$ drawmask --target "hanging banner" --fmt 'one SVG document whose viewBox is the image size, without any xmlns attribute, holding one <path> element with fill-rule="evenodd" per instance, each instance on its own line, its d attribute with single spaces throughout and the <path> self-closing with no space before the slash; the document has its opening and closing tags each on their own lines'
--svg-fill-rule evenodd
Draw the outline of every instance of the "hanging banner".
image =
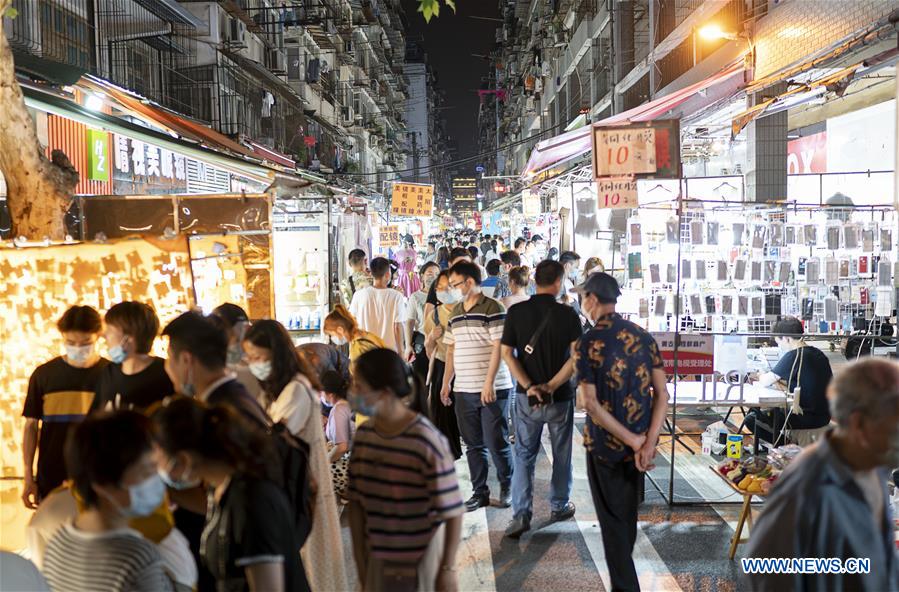
<svg viewBox="0 0 899 592">
<path fill-rule="evenodd" d="M 656 129 L 647 127 L 628 129 L 610 129 L 598 127 L 593 129 L 593 161 L 595 178 L 601 177 L 653 173 L 657 171 L 656 160 Z"/>
<path fill-rule="evenodd" d="M 399 246 L 400 242 L 399 227 L 396 225 L 379 226 L 379 246 L 382 248 L 390 248 Z"/>
<path fill-rule="evenodd" d="M 673 332 L 661 332 L 652 334 L 658 345 L 666 374 L 711 375 L 714 371 L 714 337 L 710 335 L 697 335 L 683 334 L 678 336 Z M 676 339 L 677 337 L 677 364 L 676 369 L 674 357 Z"/>
<path fill-rule="evenodd" d="M 414 184 L 404 183 L 394 183 L 392 193 L 391 214 L 403 216 L 424 217 L 429 217 L 432 215 L 433 203 L 433 185 Z"/>
<path fill-rule="evenodd" d="M 635 177 L 605 177 L 596 180 L 597 190 L 597 203 L 598 209 L 613 209 L 636 208 L 638 203 L 637 196 L 637 185 Z"/>
</svg>

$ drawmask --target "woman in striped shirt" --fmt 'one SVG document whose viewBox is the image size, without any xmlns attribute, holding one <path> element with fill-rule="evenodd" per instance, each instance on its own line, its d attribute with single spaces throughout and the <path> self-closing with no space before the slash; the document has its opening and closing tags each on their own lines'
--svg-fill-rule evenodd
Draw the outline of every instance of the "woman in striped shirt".
<svg viewBox="0 0 899 592">
<path fill-rule="evenodd" d="M 360 581 L 365 592 L 426 590 L 453 591 L 457 589 L 455 558 L 460 538 L 464 509 L 449 447 L 445 438 L 421 412 L 425 406 L 426 393 L 418 378 L 394 351 L 378 348 L 363 355 L 355 361 L 351 403 L 356 410 L 370 417 L 357 431 L 350 460 L 348 493 L 354 553 Z"/>
</svg>

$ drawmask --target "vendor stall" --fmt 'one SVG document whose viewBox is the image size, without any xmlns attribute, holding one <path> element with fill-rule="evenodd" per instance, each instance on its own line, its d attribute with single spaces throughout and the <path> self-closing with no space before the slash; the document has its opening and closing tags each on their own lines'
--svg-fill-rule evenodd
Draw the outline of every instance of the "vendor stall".
<svg viewBox="0 0 899 592">
<path fill-rule="evenodd" d="M 20 501 L 22 466 L 21 436 L 23 423 L 21 416 L 30 375 L 37 366 L 61 354 L 63 350 L 55 322 L 73 304 L 91 305 L 102 313 L 112 305 L 125 300 L 138 300 L 152 305 L 163 325 L 194 305 L 187 241 L 183 236 L 168 239 L 138 239 L 109 241 L 100 243 L 76 243 L 47 246 L 1 244 L 0 253 L 0 318 L 0 437 L 4 443 L 0 457 L 2 472 L 0 544 L 3 548 L 24 548 L 25 521 L 29 514 Z M 158 340 L 154 353 L 164 355 L 164 344 Z"/>
</svg>

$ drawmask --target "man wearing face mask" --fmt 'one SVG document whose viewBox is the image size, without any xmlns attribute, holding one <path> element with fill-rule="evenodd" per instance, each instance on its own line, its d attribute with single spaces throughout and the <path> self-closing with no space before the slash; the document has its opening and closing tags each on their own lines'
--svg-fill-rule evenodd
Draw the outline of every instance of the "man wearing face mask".
<svg viewBox="0 0 899 592">
<path fill-rule="evenodd" d="M 758 377 L 758 384 L 765 387 L 779 385 L 794 396 L 794 405 L 788 420 L 781 409 L 772 410 L 769 424 L 779 431 L 786 419 L 789 438 L 801 446 L 806 446 L 817 440 L 828 428 L 831 418 L 827 397 L 827 389 L 832 377 L 832 371 L 828 358 L 820 349 L 806 345 L 803 339 L 803 324 L 798 318 L 788 317 L 776 322 L 771 330 L 775 341 L 780 349 L 782 356 L 774 368 Z M 754 419 L 762 410 L 753 410 L 754 414 L 747 418 L 747 425 L 752 429 Z M 774 442 L 780 433 L 774 433 L 769 441 Z"/>
<path fill-rule="evenodd" d="M 577 406 L 586 410 L 589 417 L 583 443 L 587 451 L 587 474 L 601 531 L 612 588 L 616 590 L 639 590 L 640 586 L 632 556 L 637 534 L 638 506 L 643 479 L 641 474 L 652 469 L 659 434 L 667 413 L 668 395 L 662 358 L 655 340 L 645 330 L 617 314 L 616 304 L 621 292 L 616 280 L 606 273 L 594 273 L 576 289 L 582 296 L 582 308 L 594 326 L 576 343 L 574 354 L 578 381 Z"/>
<path fill-rule="evenodd" d="M 159 329 L 159 320 L 153 309 L 148 304 L 132 301 L 117 303 L 107 311 L 105 317 L 105 337 L 109 355 L 113 363 L 105 368 L 97 385 L 92 410 L 111 408 L 143 410 L 174 393 L 173 385 L 166 374 L 163 359 L 150 354 Z"/>
<path fill-rule="evenodd" d="M 25 484 L 22 498 L 26 508 L 35 509 L 40 501 L 65 480 L 66 472 L 63 460 L 63 451 L 66 435 L 71 426 L 80 421 L 89 412 L 95 389 L 103 370 L 110 362 L 97 354 L 96 345 L 102 326 L 99 314 L 90 306 L 73 306 L 64 313 L 57 324 L 65 346 L 65 355 L 54 358 L 36 369 L 30 378 L 23 414 L 26 419 L 23 434 L 23 450 L 25 474 Z M 36 450 L 40 450 L 36 476 L 33 469 Z"/>
<path fill-rule="evenodd" d="M 899 564 L 895 551 L 894 532 L 887 487 L 890 469 L 899 466 L 899 364 L 880 358 L 868 358 L 849 365 L 835 377 L 831 386 L 830 407 L 836 426 L 794 460 L 777 480 L 751 535 L 747 558 L 865 558 L 871 560 L 869 573 L 773 574 L 756 574 L 747 577 L 751 590 L 763 592 L 785 590 L 807 591 L 820 590 L 843 590 L 874 591 L 899 590 Z"/>
<path fill-rule="evenodd" d="M 266 427 L 269 423 L 268 417 L 257 401 L 238 380 L 227 372 L 227 336 L 219 324 L 195 312 L 186 312 L 170 322 L 163 331 L 163 335 L 169 338 L 168 356 L 165 362 L 165 369 L 178 391 L 186 396 L 193 397 L 209 405 L 228 405 L 256 425 Z"/>
<path fill-rule="evenodd" d="M 155 545 L 127 526 L 131 518 L 150 516 L 164 501 L 165 487 L 158 474 L 151 443 L 149 419 L 133 410 L 92 415 L 74 428 L 66 445 L 65 462 L 76 494 L 87 507 L 74 520 L 61 527 L 48 544 L 44 556 L 43 573 L 52 589 L 61 591 L 78 590 L 173 590 L 173 585 L 163 568 L 163 561 Z"/>
<path fill-rule="evenodd" d="M 460 300 L 452 312 L 449 327 L 444 338 L 447 345 L 447 359 L 440 397 L 444 405 L 449 406 L 451 390 L 455 397 L 455 408 L 461 434 L 464 442 L 474 491 L 472 496 L 466 503 L 467 511 L 473 511 L 490 504 L 488 484 L 488 453 L 493 459 L 501 489 L 498 506 L 505 507 L 511 506 L 512 460 L 507 417 L 509 401 L 513 385 L 508 369 L 501 358 L 501 340 L 506 313 L 503 305 L 480 292 L 481 275 L 477 266 L 469 262 L 459 262 L 450 270 L 449 285 L 455 299 Z"/>
</svg>

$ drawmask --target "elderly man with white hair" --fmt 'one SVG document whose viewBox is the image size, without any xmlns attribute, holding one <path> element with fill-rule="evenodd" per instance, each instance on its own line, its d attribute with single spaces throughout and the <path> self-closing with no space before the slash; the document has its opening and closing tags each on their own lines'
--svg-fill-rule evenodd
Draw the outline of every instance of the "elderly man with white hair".
<svg viewBox="0 0 899 592">
<path fill-rule="evenodd" d="M 752 534 L 747 556 L 754 558 L 834 558 L 844 561 L 853 557 L 871 560 L 869 573 L 749 574 L 751 589 L 758 591 L 796 590 L 871 591 L 899 590 L 899 573 L 887 487 L 889 469 L 899 467 L 899 364 L 883 359 L 869 358 L 848 366 L 833 379 L 829 396 L 832 416 L 837 425 L 798 457 L 778 480 Z"/>
</svg>

